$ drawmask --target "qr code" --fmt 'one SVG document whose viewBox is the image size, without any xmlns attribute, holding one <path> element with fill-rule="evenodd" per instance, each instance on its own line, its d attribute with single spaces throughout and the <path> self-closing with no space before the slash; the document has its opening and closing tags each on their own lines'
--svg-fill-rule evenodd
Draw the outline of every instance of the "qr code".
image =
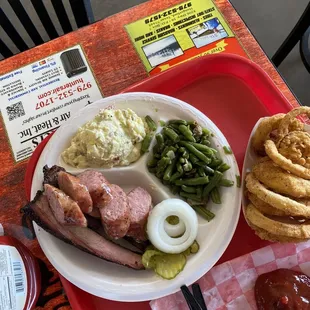
<svg viewBox="0 0 310 310">
<path fill-rule="evenodd" d="M 25 112 L 23 107 L 22 102 L 18 102 L 16 103 L 15 103 L 10 106 L 6 107 L 7 112 L 9 119 L 9 121 L 11 121 L 15 119 L 25 115 Z"/>
</svg>

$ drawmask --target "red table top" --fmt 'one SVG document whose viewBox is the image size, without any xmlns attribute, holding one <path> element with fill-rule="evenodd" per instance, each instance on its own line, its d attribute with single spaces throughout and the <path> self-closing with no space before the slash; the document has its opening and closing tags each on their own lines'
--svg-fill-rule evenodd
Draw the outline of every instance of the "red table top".
<svg viewBox="0 0 310 310">
<path fill-rule="evenodd" d="M 117 93 L 134 83 L 143 80 L 148 76 L 124 28 L 127 24 L 181 2 L 180 0 L 153 0 L 78 30 L 1 62 L 0 75 L 77 44 L 81 44 L 83 48 L 103 93 L 106 97 Z M 16 237 L 31 250 L 33 254 L 43 260 L 47 267 L 45 276 L 50 280 L 43 295 L 47 297 L 39 309 L 51 309 L 64 303 L 63 309 L 71 309 L 66 304 L 66 299 L 61 294 L 61 287 L 56 270 L 49 264 L 36 240 L 30 240 L 26 238 L 21 226 L 21 217 L 19 211 L 20 206 L 26 204 L 27 200 L 24 190 L 24 177 L 27 161 L 15 165 L 12 157 L 4 126 L 1 118 L 0 125 L 0 137 L 1 143 L 0 158 L 2 165 L 0 173 L 0 221 L 4 226 L 6 233 Z M 226 0 L 214 1 L 226 19 L 250 58 L 266 71 L 282 93 L 294 107 L 298 104 L 295 98 L 278 73 L 268 59 L 230 3 Z M 148 303 L 135 304 L 134 309 L 148 309 Z M 104 304 L 106 309 L 115 308 L 116 303 L 108 301 Z M 117 309 L 128 309 L 128 304 L 118 304 Z M 81 291 L 78 296 L 81 300 L 81 305 L 86 293 Z M 99 309 L 99 305 L 94 305 L 93 309 Z M 64 280 L 64 288 L 68 285 Z M 117 36 L 115 36 L 115 29 L 117 29 Z"/>
</svg>

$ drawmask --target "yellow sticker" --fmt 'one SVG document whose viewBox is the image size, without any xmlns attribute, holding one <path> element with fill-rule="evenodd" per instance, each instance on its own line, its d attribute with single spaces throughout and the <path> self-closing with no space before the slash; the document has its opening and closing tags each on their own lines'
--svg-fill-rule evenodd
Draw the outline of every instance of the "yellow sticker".
<svg viewBox="0 0 310 310">
<path fill-rule="evenodd" d="M 232 31 L 215 5 L 212 0 L 190 0 L 134 22 L 125 26 L 130 38 L 136 49 L 147 71 L 152 75 L 168 69 L 176 65 L 184 62 L 204 55 L 223 52 L 228 52 L 246 56 L 245 52 L 240 45 Z"/>
</svg>

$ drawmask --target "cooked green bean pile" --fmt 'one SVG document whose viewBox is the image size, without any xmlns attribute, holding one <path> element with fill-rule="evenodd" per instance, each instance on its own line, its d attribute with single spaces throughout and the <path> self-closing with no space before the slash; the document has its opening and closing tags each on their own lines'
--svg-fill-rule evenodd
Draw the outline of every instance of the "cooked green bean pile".
<svg viewBox="0 0 310 310">
<path fill-rule="evenodd" d="M 221 198 L 219 188 L 220 186 L 228 187 L 233 186 L 234 182 L 223 177 L 223 173 L 231 167 L 216 156 L 218 151 L 211 147 L 210 137 L 211 133 L 207 129 L 202 127 L 194 121 L 178 120 L 171 120 L 163 126 L 162 132 L 155 135 L 156 143 L 153 149 L 153 156 L 147 164 L 149 171 L 154 174 L 161 180 L 163 184 L 168 186 L 173 194 L 178 194 L 186 200 L 195 210 L 199 214 L 209 221 L 216 216 L 206 208 L 207 203 L 210 198 L 216 204 L 221 204 Z"/>
</svg>

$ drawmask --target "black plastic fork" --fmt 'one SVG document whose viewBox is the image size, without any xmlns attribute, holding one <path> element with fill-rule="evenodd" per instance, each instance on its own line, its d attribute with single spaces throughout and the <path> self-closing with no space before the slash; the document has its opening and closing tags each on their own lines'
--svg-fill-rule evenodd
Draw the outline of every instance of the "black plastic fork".
<svg viewBox="0 0 310 310">
<path fill-rule="evenodd" d="M 204 300 L 200 287 L 198 283 L 196 283 L 192 285 L 193 294 L 189 291 L 188 287 L 184 285 L 181 288 L 181 290 L 186 301 L 190 310 L 207 310 L 207 307 L 204 301 Z"/>
</svg>

